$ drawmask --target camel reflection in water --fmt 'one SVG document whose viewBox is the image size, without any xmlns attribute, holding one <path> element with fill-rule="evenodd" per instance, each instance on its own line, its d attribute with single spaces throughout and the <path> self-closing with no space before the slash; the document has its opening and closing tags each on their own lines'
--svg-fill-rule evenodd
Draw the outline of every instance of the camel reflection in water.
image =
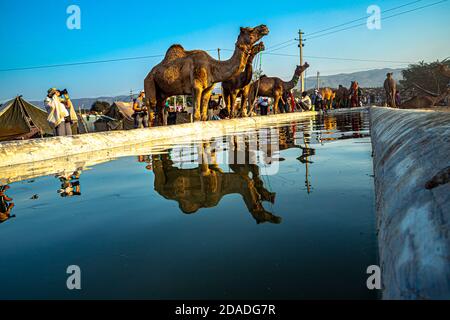
<svg viewBox="0 0 450 320">
<path fill-rule="evenodd" d="M 187 214 L 195 213 L 202 208 L 209 208 L 217 206 L 223 197 L 230 194 L 237 194 L 241 195 L 247 209 L 258 224 L 268 222 L 277 224 L 281 222 L 281 218 L 266 210 L 263 205 L 264 201 L 271 203 L 275 203 L 275 193 L 268 191 L 265 187 L 260 174 L 260 168 L 247 157 L 243 164 L 229 163 L 230 172 L 225 172 L 217 165 L 216 152 L 210 150 L 210 143 L 200 143 L 198 147 L 200 162 L 196 168 L 182 169 L 176 167 L 168 154 L 152 155 L 153 170 L 155 177 L 155 190 L 166 199 L 177 201 L 181 210 Z M 231 145 L 229 151 L 232 155 L 237 156 L 238 151 Z"/>
</svg>

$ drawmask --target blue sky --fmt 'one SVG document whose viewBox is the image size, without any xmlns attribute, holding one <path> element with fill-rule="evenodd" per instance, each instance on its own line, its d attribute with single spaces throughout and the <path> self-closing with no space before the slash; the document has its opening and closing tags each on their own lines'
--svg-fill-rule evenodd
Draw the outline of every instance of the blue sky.
<svg viewBox="0 0 450 320">
<path fill-rule="evenodd" d="M 297 0 L 271 1 L 230 1 L 216 2 L 196 0 L 194 6 L 185 1 L 111 1 L 101 0 L 15 1 L 1 0 L 0 38 L 2 45 L 0 52 L 0 69 L 57 64 L 163 54 L 172 43 L 179 43 L 188 49 L 234 48 L 240 26 L 254 26 L 262 23 L 267 24 L 271 32 L 264 40 L 266 48 L 296 37 L 299 28 L 309 33 L 365 16 L 367 7 L 374 4 L 385 10 L 407 3 L 412 0 L 390 1 L 301 1 Z M 316 57 L 334 57 L 376 60 L 403 61 L 434 60 L 450 56 L 450 22 L 449 18 L 450 0 L 443 3 L 384 21 L 382 16 L 382 30 L 369 30 L 364 26 L 307 41 L 305 45 L 305 59 L 311 65 L 307 75 L 344 73 L 376 68 L 406 66 L 396 62 L 364 62 L 321 59 Z M 148 59 L 46 69 L 0 72 L 0 103 L 20 93 L 30 100 L 43 99 L 48 88 L 54 86 L 69 89 L 73 97 L 90 97 L 125 94 L 131 89 L 143 88 L 143 80 L 148 72 L 161 58 Z M 298 61 L 297 57 L 263 55 L 263 73 L 289 79 Z M 67 7 L 74 4 L 81 8 L 81 30 L 70 30 L 66 27 Z M 409 6 L 390 12 L 386 16 L 417 7 L 433 3 L 438 0 L 423 0 Z M 275 52 L 283 54 L 298 54 L 298 46 L 292 45 Z M 222 51 L 222 58 L 228 58 L 232 52 Z"/>
</svg>

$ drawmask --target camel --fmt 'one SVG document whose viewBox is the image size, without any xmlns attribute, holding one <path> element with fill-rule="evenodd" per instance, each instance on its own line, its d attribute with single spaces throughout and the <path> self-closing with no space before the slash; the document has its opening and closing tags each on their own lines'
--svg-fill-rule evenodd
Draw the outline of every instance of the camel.
<svg viewBox="0 0 450 320">
<path fill-rule="evenodd" d="M 233 117 L 235 116 L 235 102 L 238 94 L 244 91 L 244 87 L 248 86 L 251 82 L 253 74 L 253 61 L 255 56 L 259 53 L 265 49 L 263 42 L 258 44 L 254 46 L 248 59 L 244 71 L 226 81 L 222 82 L 222 91 L 224 98 L 226 107 L 230 116 Z M 241 101 L 241 109 L 245 102 L 242 96 Z"/>
<path fill-rule="evenodd" d="M 387 73 L 386 78 L 384 82 L 384 87 L 386 94 L 386 99 L 388 107 L 390 107 L 395 108 L 396 106 L 395 98 L 396 94 L 396 83 L 393 77 L 393 73 Z"/>
<path fill-rule="evenodd" d="M 289 92 L 291 90 L 296 86 L 301 75 L 309 66 L 307 62 L 302 66 L 297 66 L 293 76 L 290 81 L 286 82 L 277 77 L 271 77 L 263 76 L 258 80 L 252 83 L 249 92 L 249 97 L 248 101 L 250 106 L 249 105 L 250 115 L 253 111 L 253 107 L 255 99 L 259 96 L 265 96 L 274 98 L 274 113 L 278 113 L 278 104 L 280 99 L 285 92 Z"/>
<path fill-rule="evenodd" d="M 447 90 L 437 96 L 427 95 L 416 96 L 406 101 L 399 106 L 399 108 L 404 109 L 416 109 L 431 108 L 444 99 L 449 95 L 450 95 L 450 88 L 447 88 Z"/>
<path fill-rule="evenodd" d="M 153 171 L 155 175 L 154 188 L 164 198 L 177 201 L 181 210 L 188 215 L 196 212 L 201 208 L 211 208 L 217 206 L 223 197 L 230 194 L 240 194 L 248 210 L 258 224 L 268 222 L 277 224 L 281 223 L 281 217 L 276 216 L 264 209 L 262 202 L 265 201 L 275 202 L 275 193 L 269 192 L 264 186 L 263 180 L 260 178 L 259 167 L 253 164 L 231 164 L 229 165 L 233 172 L 224 172 L 214 164 L 201 164 L 196 168 L 182 169 L 175 167 L 172 161 L 167 154 L 152 156 L 153 164 Z"/>
<path fill-rule="evenodd" d="M 341 85 L 339 85 L 339 87 L 336 92 L 335 99 L 336 104 L 337 108 L 346 108 L 348 107 L 349 97 L 349 90 L 345 87 Z"/>
<path fill-rule="evenodd" d="M 192 95 L 193 99 L 194 117 L 194 121 L 203 120 L 207 120 L 207 112 L 208 102 L 212 92 L 215 83 L 225 81 L 240 73 L 243 69 L 251 52 L 253 45 L 270 32 L 264 24 L 253 28 L 248 27 L 246 28 L 241 27 L 233 55 L 229 60 L 223 61 L 219 61 L 213 58 L 203 50 L 197 50 L 187 51 L 180 45 L 172 45 L 168 50 L 163 60 L 150 71 L 144 81 L 145 94 L 151 108 L 155 108 L 160 122 L 162 119 L 162 112 L 167 98 L 174 95 Z"/>
<path fill-rule="evenodd" d="M 324 109 L 328 109 L 331 110 L 333 105 L 333 101 L 335 97 L 335 94 L 331 88 L 324 88 L 321 90 L 321 94 L 323 99 L 323 103 Z"/>
</svg>

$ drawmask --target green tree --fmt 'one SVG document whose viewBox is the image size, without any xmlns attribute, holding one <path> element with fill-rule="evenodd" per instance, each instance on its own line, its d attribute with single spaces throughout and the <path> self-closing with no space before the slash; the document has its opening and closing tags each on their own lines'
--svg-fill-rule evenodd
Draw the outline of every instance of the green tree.
<svg viewBox="0 0 450 320">
<path fill-rule="evenodd" d="M 418 89 L 429 93 L 433 93 L 437 95 L 441 93 L 446 90 L 449 82 L 449 78 L 444 75 L 440 70 L 442 69 L 442 65 L 450 67 L 450 61 L 446 61 L 440 62 L 438 59 L 436 62 L 428 63 L 422 61 L 416 64 L 412 64 L 408 66 L 408 68 L 402 71 L 403 76 L 403 80 L 400 80 L 400 84 L 404 89 L 408 90 L 417 88 Z"/>
</svg>

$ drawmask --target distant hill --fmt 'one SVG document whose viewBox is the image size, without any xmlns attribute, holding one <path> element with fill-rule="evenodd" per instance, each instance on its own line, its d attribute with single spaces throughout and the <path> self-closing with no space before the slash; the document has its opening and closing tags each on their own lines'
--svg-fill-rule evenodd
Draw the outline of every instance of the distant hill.
<svg viewBox="0 0 450 320">
<path fill-rule="evenodd" d="M 399 80 L 403 79 L 401 72 L 404 69 L 397 69 L 385 68 L 383 69 L 376 69 L 370 70 L 351 73 L 343 73 L 334 75 L 324 76 L 320 76 L 320 87 L 326 87 L 337 88 L 341 84 L 346 87 L 350 86 L 351 81 L 357 81 L 361 87 L 382 87 L 385 79 L 388 72 L 394 72 L 394 79 L 398 81 Z M 305 87 L 308 89 L 315 88 L 317 82 L 315 77 L 306 77 Z"/>
</svg>

